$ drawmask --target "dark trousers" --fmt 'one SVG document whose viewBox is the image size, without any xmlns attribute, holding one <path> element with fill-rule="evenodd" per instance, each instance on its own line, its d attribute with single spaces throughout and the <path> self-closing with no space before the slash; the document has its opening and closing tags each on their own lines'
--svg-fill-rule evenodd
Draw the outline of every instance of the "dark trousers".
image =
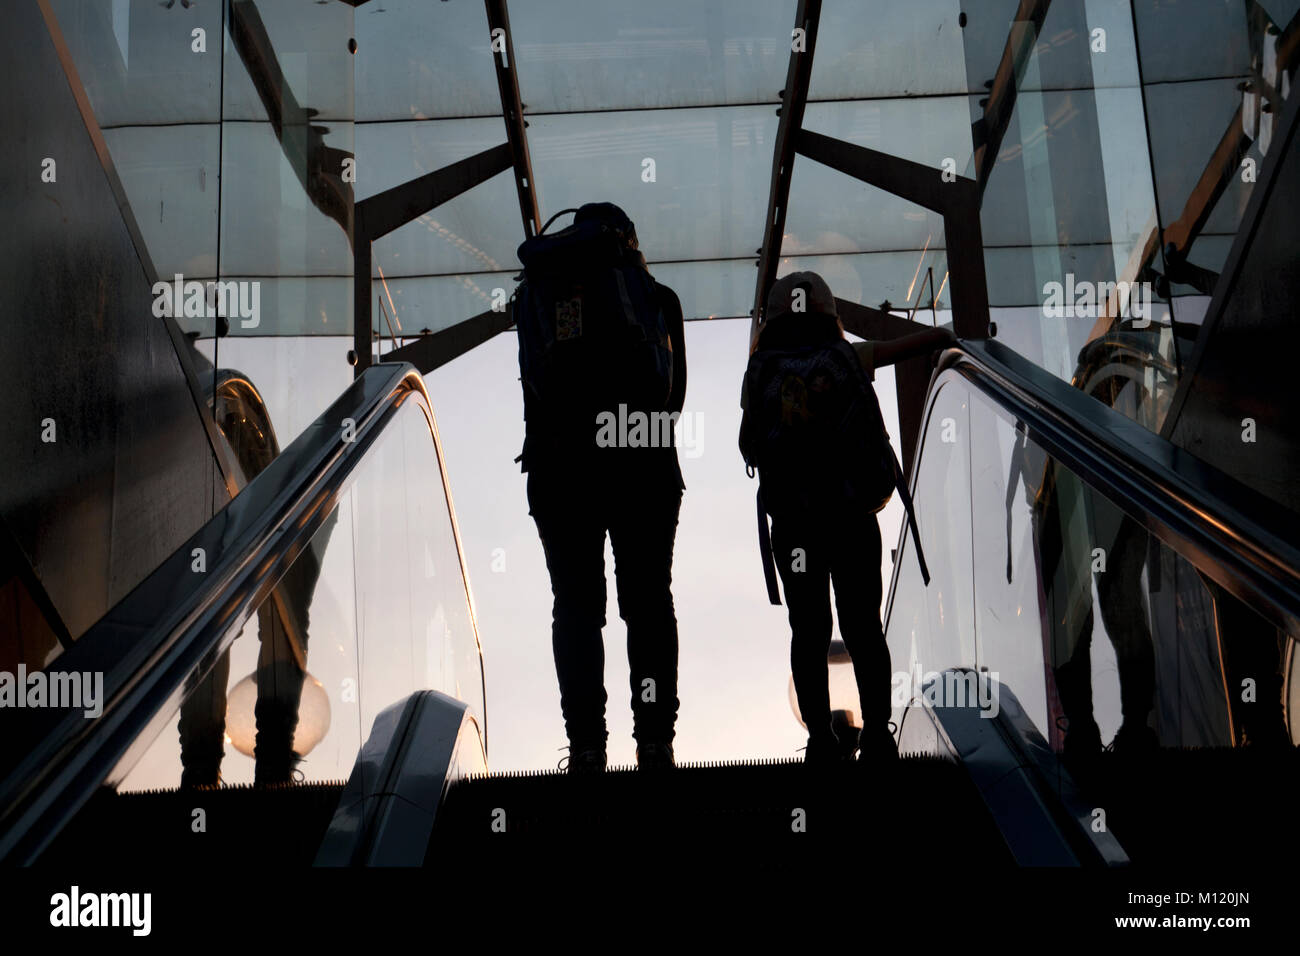
<svg viewBox="0 0 1300 956">
<path fill-rule="evenodd" d="M 286 783 L 301 756 L 293 750 L 305 673 L 299 661 L 306 659 L 310 625 L 310 610 L 325 551 L 340 513 L 336 507 L 257 611 L 260 646 L 256 675 L 257 683 L 255 757 L 255 780 Z M 218 784 L 224 751 L 229 655 L 228 649 L 205 678 L 189 688 L 181 707 L 179 730 L 181 748 L 182 786 Z"/>
<path fill-rule="evenodd" d="M 528 476 L 528 502 L 541 538 L 553 591 L 552 643 L 566 729 L 571 747 L 603 746 L 606 739 L 603 629 L 606 619 L 604 551 L 607 532 L 613 549 L 619 614 L 626 624 L 634 736 L 638 743 L 672 741 L 678 707 L 677 688 L 678 635 L 671 591 L 672 556 L 682 491 L 676 468 L 614 469 L 534 466 Z"/>
<path fill-rule="evenodd" d="M 833 626 L 830 593 L 832 582 L 841 635 L 853 663 L 863 728 L 885 728 L 890 717 L 891 664 L 881 622 L 881 538 L 876 516 L 839 514 L 819 520 L 774 518 L 771 533 L 775 561 L 781 577 L 792 632 L 791 667 L 800 712 L 812 739 L 833 740 L 828 683 L 828 655 Z"/>
</svg>

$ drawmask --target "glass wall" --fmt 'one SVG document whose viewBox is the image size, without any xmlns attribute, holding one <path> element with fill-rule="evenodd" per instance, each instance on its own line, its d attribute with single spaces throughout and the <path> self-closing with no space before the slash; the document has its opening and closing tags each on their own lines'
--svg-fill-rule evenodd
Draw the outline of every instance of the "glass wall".
<svg viewBox="0 0 1300 956">
<path fill-rule="evenodd" d="M 1297 681 L 1295 640 L 1200 574 L 1187 560 L 1148 534 L 1140 521 L 1046 452 L 1023 427 L 958 377 L 949 374 L 935 399 L 922 446 L 915 501 L 920 534 L 935 578 L 923 587 L 907 536 L 901 536 L 887 635 L 895 672 L 909 672 L 914 687 L 923 686 L 925 675 L 957 666 L 981 670 L 1014 695 L 1052 748 L 1072 758 L 1100 752 L 1103 747 L 1136 754 L 1160 748 L 1256 746 L 1300 742 L 1300 730 L 1286 705 Z M 895 708 L 895 721 L 906 721 L 908 708 Z M 962 569 L 956 580 L 946 580 L 946 568 Z M 969 467 L 969 492 L 961 486 Z"/>
<path fill-rule="evenodd" d="M 55 0 L 52 5 L 130 205 L 127 212 L 139 229 L 156 278 L 172 285 L 162 306 L 195 345 L 194 361 L 202 389 L 210 395 L 231 373 L 249 379 L 261 393 L 281 442 L 287 445 L 350 381 L 352 287 L 351 216 L 356 169 L 353 142 L 353 8 L 345 3 L 303 4 L 286 0 L 255 0 L 194 4 L 159 3 L 154 0 Z M 201 283 L 202 295 L 193 296 L 183 283 Z M 141 312 L 158 307 L 148 300 L 138 303 Z"/>
<path fill-rule="evenodd" d="M 1100 370 L 1121 364 L 1144 385 L 1121 410 L 1151 429 L 1160 430 L 1242 216 L 1294 73 L 1294 44 L 1281 42 L 1297 11 L 1294 2 L 1187 3 L 1141 0 L 1069 0 L 1031 7 L 1041 20 L 1015 21 L 1017 3 L 963 3 L 968 86 L 986 91 L 969 98 L 976 154 L 967 174 L 979 182 L 991 315 L 998 339 L 1060 377 L 1090 391 Z"/>
<path fill-rule="evenodd" d="M 141 790 L 255 782 L 334 781 L 346 779 L 378 712 L 416 691 L 430 687 L 466 702 L 481 729 L 486 725 L 481 663 L 471 604 L 454 534 L 449 500 L 437 476 L 441 474 L 432 422 L 423 403 L 409 396 L 366 456 L 326 521 L 208 675 L 191 681 L 174 730 L 164 731 L 134 765 L 117 770 L 121 790 Z"/>
</svg>

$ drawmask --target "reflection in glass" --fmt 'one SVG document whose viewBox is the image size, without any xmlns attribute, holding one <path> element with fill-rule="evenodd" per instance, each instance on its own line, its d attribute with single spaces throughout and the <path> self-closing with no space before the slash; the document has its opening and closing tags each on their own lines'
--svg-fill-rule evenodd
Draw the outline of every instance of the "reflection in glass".
<svg viewBox="0 0 1300 956">
<path fill-rule="evenodd" d="M 929 590 L 923 587 L 901 539 L 886 635 L 897 668 L 905 662 L 919 675 L 958 666 L 986 670 L 1017 696 L 1040 733 L 1078 769 L 1105 749 L 1131 754 L 1186 747 L 1283 746 L 1295 737 L 1294 721 L 1285 705 L 1294 692 L 1295 635 L 1287 635 L 1145 531 L 1138 515 L 1130 514 L 1044 450 L 1031 433 L 958 378 L 948 377 L 940 386 L 922 443 L 916 498 L 919 527 L 937 575 Z M 974 581 L 973 601 L 946 601 L 939 569 L 946 563 L 961 565 Z M 1104 376 L 1108 396 L 1131 397 L 1132 381 Z M 969 489 L 949 485 L 952 471 L 965 472 L 965 454 L 971 456 Z M 955 443 L 942 440 L 946 422 L 957 424 Z M 970 402 L 969 429 L 958 410 Z M 972 540 L 980 559 L 970 566 Z"/>
</svg>

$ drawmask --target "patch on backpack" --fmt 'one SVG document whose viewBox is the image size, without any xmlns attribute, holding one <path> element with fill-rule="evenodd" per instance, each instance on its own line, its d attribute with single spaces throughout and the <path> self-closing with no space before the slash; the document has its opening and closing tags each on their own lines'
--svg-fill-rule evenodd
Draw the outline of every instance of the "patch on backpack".
<svg viewBox="0 0 1300 956">
<path fill-rule="evenodd" d="M 780 386 L 781 416 L 783 424 L 793 424 L 796 420 L 807 421 L 809 416 L 808 407 L 808 390 L 804 379 L 796 375 L 788 374 L 783 379 Z"/>
<path fill-rule="evenodd" d="M 582 333 L 582 297 L 575 297 L 571 299 L 557 301 L 556 306 L 556 340 L 566 340 L 580 337 Z"/>
</svg>

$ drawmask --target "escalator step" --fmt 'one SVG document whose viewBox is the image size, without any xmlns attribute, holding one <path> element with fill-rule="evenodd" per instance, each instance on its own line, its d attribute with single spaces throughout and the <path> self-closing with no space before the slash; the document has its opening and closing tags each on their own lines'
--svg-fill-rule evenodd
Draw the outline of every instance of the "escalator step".
<svg viewBox="0 0 1300 956">
<path fill-rule="evenodd" d="M 64 866 L 90 860 L 102 862 L 127 861 L 143 865 L 223 866 L 271 863 L 278 865 L 311 865 L 342 793 L 343 781 L 256 788 L 248 785 L 222 787 L 209 790 L 172 790 L 120 793 L 106 788 L 95 795 L 39 858 L 39 865 Z"/>
<path fill-rule="evenodd" d="M 916 841 L 960 839 L 964 848 L 1009 861 L 1005 846 L 962 766 L 939 758 L 906 758 L 889 765 L 848 764 L 817 771 L 797 761 L 681 765 L 670 771 L 649 773 L 626 768 L 593 775 L 521 772 L 466 779 L 451 787 L 438 814 L 427 863 L 454 844 L 506 833 L 583 840 L 596 847 L 611 837 L 654 834 L 669 842 L 677 836 L 695 841 L 710 836 L 778 837 L 798 833 L 852 838 L 880 852 L 917 852 Z"/>
</svg>

